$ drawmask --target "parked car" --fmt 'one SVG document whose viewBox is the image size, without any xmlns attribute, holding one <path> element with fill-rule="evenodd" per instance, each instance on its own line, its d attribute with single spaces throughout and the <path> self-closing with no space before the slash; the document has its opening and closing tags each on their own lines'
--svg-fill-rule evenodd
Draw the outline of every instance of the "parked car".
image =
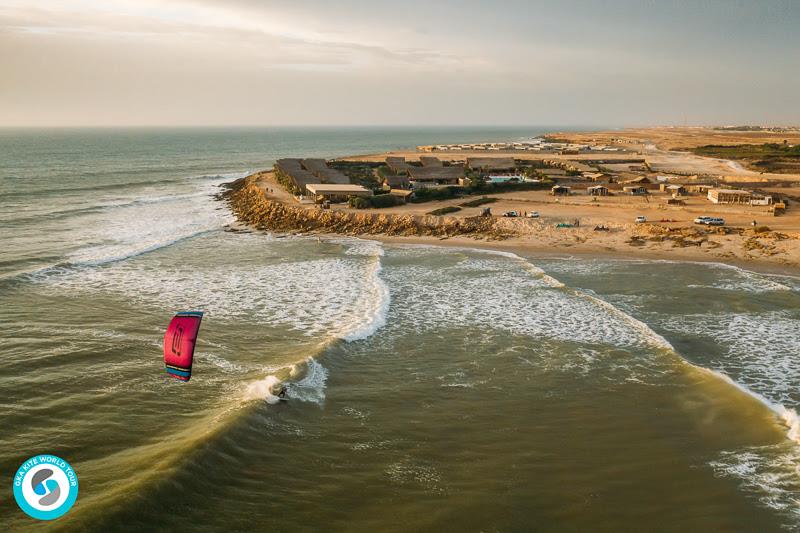
<svg viewBox="0 0 800 533">
<path fill-rule="evenodd" d="M 702 216 L 695 219 L 693 223 L 698 224 L 713 226 L 721 226 L 725 225 L 724 219 L 717 217 Z"/>
<path fill-rule="evenodd" d="M 503 213 L 503 217 L 519 217 L 519 213 L 516 211 L 508 211 Z"/>
<path fill-rule="evenodd" d="M 647 220 L 645 216 L 637 216 L 634 222 L 638 224 L 647 222 Z"/>
<path fill-rule="evenodd" d="M 537 211 L 533 211 L 529 213 L 528 213 L 527 217 L 530 218 L 539 218 L 540 216 L 539 212 Z"/>
</svg>

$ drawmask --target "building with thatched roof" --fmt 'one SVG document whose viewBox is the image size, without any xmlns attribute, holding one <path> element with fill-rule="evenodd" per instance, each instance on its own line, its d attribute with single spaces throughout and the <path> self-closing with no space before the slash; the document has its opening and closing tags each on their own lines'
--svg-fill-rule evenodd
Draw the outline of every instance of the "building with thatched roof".
<svg viewBox="0 0 800 533">
<path fill-rule="evenodd" d="M 385 160 L 386 164 L 393 173 L 397 174 L 406 172 L 409 167 L 405 160 L 405 157 L 401 156 L 387 156 Z"/>
<path fill-rule="evenodd" d="M 290 158 L 285 158 L 275 161 L 274 169 L 279 178 L 283 177 L 288 180 L 293 187 L 300 193 L 305 193 L 307 184 L 319 182 L 320 179 L 307 170 L 302 167 L 300 159 Z"/>
<path fill-rule="evenodd" d="M 372 191 L 359 185 L 349 184 L 327 184 L 313 183 L 306 186 L 308 193 L 319 199 L 327 200 L 332 202 L 345 201 L 349 198 L 354 196 L 359 197 L 372 197 Z"/>
<path fill-rule="evenodd" d="M 410 183 L 412 187 L 443 185 L 458 185 L 460 179 L 464 178 L 465 174 L 464 168 L 459 166 L 441 167 L 413 167 L 409 166 L 407 171 Z"/>
<path fill-rule="evenodd" d="M 438 157 L 432 156 L 420 156 L 420 162 L 423 167 L 442 167 L 443 163 Z"/>
<path fill-rule="evenodd" d="M 409 177 L 406 175 L 388 175 L 384 177 L 383 184 L 391 189 L 409 189 L 410 186 L 409 181 Z"/>
<path fill-rule="evenodd" d="M 326 169 L 315 171 L 313 174 L 319 178 L 320 182 L 324 183 L 335 184 L 349 184 L 350 182 L 349 178 L 343 173 L 336 169 L 324 168 Z"/>
<path fill-rule="evenodd" d="M 320 171 L 327 170 L 327 162 L 323 159 L 311 158 L 301 160 L 301 164 L 304 168 L 310 172 L 314 173 Z"/>
<path fill-rule="evenodd" d="M 501 172 L 516 171 L 516 164 L 513 157 L 468 157 L 466 163 L 467 167 L 472 170 L 484 173 L 493 172 Z"/>
</svg>

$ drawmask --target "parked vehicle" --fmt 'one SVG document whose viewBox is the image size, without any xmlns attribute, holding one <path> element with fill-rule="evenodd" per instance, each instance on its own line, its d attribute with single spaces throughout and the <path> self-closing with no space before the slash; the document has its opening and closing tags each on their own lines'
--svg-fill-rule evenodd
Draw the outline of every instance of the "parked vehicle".
<svg viewBox="0 0 800 533">
<path fill-rule="evenodd" d="M 527 217 L 530 218 L 539 218 L 540 216 L 539 212 L 537 211 L 533 211 L 529 213 L 528 213 Z"/>
<path fill-rule="evenodd" d="M 519 213 L 516 211 L 508 211 L 503 213 L 503 217 L 519 217 Z"/>
<path fill-rule="evenodd" d="M 702 216 L 695 219 L 693 223 L 697 224 L 713 226 L 721 226 L 725 225 L 724 219 L 717 217 Z"/>
<path fill-rule="evenodd" d="M 645 223 L 647 220 L 645 216 L 637 216 L 635 220 L 635 223 L 639 224 L 640 223 Z"/>
</svg>

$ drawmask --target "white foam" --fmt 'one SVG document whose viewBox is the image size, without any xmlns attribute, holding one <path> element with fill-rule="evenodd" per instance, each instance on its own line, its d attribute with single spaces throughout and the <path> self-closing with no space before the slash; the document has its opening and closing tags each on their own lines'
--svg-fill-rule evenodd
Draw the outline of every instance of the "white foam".
<svg viewBox="0 0 800 533">
<path fill-rule="evenodd" d="M 138 305 L 161 310 L 166 309 L 197 308 L 205 311 L 216 320 L 235 320 L 288 328 L 309 336 L 355 340 L 367 337 L 383 325 L 389 304 L 389 291 L 382 279 L 379 257 L 348 256 L 296 258 L 292 261 L 277 261 L 273 258 L 296 255 L 297 242 L 283 239 L 274 241 L 257 234 L 238 235 L 234 240 L 220 233 L 196 240 L 175 252 L 201 257 L 209 252 L 216 257 L 236 256 L 256 252 L 264 257 L 266 261 L 213 261 L 195 266 L 178 261 L 159 261 L 157 276 L 151 269 L 149 261 L 127 261 L 94 268 L 67 270 L 58 275 L 43 276 L 39 281 L 58 293 L 67 296 L 74 293 L 94 293 L 119 297 Z"/>
<path fill-rule="evenodd" d="M 407 261 L 386 273 L 391 286 L 403 288 L 400 299 L 392 305 L 401 323 L 424 330 L 444 326 L 460 327 L 479 325 L 508 331 L 517 334 L 579 342 L 608 344 L 614 346 L 648 345 L 663 348 L 671 347 L 668 342 L 642 323 L 599 298 L 566 288 L 560 281 L 545 275 L 542 270 L 513 253 L 466 249 L 472 255 L 455 265 L 442 266 L 433 270 Z M 426 248 L 402 247 L 391 251 L 402 255 L 425 254 Z M 449 247 L 437 247 L 439 254 L 461 250 Z M 481 259 L 480 255 L 494 257 L 499 259 Z"/>
<path fill-rule="evenodd" d="M 268 374 L 265 378 L 248 383 L 245 388 L 242 396 L 244 400 L 263 400 L 270 404 L 276 404 L 281 400 L 275 393 L 281 382 L 277 376 Z"/>
<path fill-rule="evenodd" d="M 301 380 L 287 384 L 287 397 L 302 401 L 322 404 L 325 399 L 325 389 L 328 376 L 328 372 L 326 368 L 314 358 L 307 358 L 306 363 L 307 368 L 305 374 Z"/>
<path fill-rule="evenodd" d="M 349 323 L 338 333 L 339 337 L 348 342 L 365 339 L 373 334 L 386 324 L 386 318 L 390 304 L 390 293 L 387 286 L 380 276 L 382 269 L 380 258 L 383 249 L 380 254 L 375 256 L 368 275 L 369 285 L 366 289 L 365 300 L 361 317 L 357 320 Z"/>
<path fill-rule="evenodd" d="M 690 284 L 689 287 L 700 288 L 711 288 L 722 290 L 756 292 L 789 291 L 798 289 L 789 285 L 797 278 L 773 274 L 765 274 L 745 269 L 737 266 L 719 262 L 706 262 L 679 260 L 655 259 L 625 259 L 621 258 L 587 261 L 582 261 L 570 257 L 550 259 L 551 268 L 557 271 L 572 274 L 593 276 L 599 271 L 609 273 L 621 267 L 629 265 L 652 265 L 656 264 L 681 265 L 691 265 L 705 268 L 711 271 L 716 270 L 724 271 L 725 277 L 721 279 L 713 280 L 708 284 Z M 775 278 L 784 278 L 782 283 Z"/>
<path fill-rule="evenodd" d="M 157 250 L 196 236 L 221 229 L 235 220 L 228 209 L 216 209 L 222 206 L 211 197 L 217 190 L 217 184 L 203 182 L 190 194 L 143 197 L 123 202 L 114 208 L 81 217 L 76 222 L 76 240 L 86 242 L 84 246 L 70 253 L 67 257 L 68 262 L 77 265 L 98 265 L 119 261 Z"/>
<path fill-rule="evenodd" d="M 688 334 L 714 340 L 720 352 L 705 364 L 727 375 L 735 376 L 735 380 L 769 398 L 772 402 L 784 405 L 797 405 L 800 395 L 797 385 L 800 381 L 800 361 L 797 357 L 797 348 L 800 344 L 800 323 L 793 312 L 782 312 L 701 314 L 675 316 L 667 318 L 659 317 L 664 328 L 683 335 Z"/>
<path fill-rule="evenodd" d="M 718 476 L 737 478 L 746 490 L 754 492 L 760 501 L 769 508 L 786 513 L 796 525 L 789 529 L 796 529 L 797 521 L 800 517 L 800 500 L 797 496 L 798 492 L 798 464 L 800 464 L 800 449 L 793 447 L 789 449 L 781 445 L 755 447 L 742 450 L 722 452 L 718 459 L 709 463 Z"/>
</svg>

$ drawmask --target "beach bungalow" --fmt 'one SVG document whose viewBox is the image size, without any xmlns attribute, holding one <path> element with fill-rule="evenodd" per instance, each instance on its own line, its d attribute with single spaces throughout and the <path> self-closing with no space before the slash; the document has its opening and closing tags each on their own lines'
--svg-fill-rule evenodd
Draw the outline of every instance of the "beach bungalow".
<svg viewBox="0 0 800 533">
<path fill-rule="evenodd" d="M 423 167 L 442 167 L 443 163 L 438 157 L 432 156 L 420 156 L 420 162 Z"/>
<path fill-rule="evenodd" d="M 771 196 L 754 193 L 751 198 L 750 205 L 754 205 L 765 206 L 771 205 L 773 202 L 773 197 Z"/>
<path fill-rule="evenodd" d="M 716 204 L 750 204 L 752 193 L 748 191 L 732 189 L 712 189 L 708 191 L 707 199 Z"/>
<path fill-rule="evenodd" d="M 629 185 L 627 186 L 623 186 L 623 193 L 631 195 L 647 195 L 648 193 L 647 188 L 643 186 L 639 185 Z"/>
<path fill-rule="evenodd" d="M 630 185 L 634 184 L 639 184 L 643 185 L 646 184 L 650 184 L 653 182 L 646 176 L 636 176 L 636 177 L 629 179 L 626 180 L 622 183 Z"/>
<path fill-rule="evenodd" d="M 688 192 L 694 193 L 707 194 L 709 190 L 710 190 L 716 187 L 710 184 L 688 184 L 684 186 Z"/>
<path fill-rule="evenodd" d="M 300 162 L 303 168 L 308 171 L 313 173 L 318 171 L 327 170 L 328 168 L 325 160 L 316 158 L 308 158 L 306 159 L 302 159 Z"/>
<path fill-rule="evenodd" d="M 326 200 L 332 202 L 343 202 L 354 196 L 359 197 L 370 197 L 373 195 L 372 191 L 359 185 L 349 184 L 332 184 L 310 183 L 306 185 L 307 192 L 318 200 Z"/>
<path fill-rule="evenodd" d="M 567 186 L 556 185 L 551 188 L 551 195 L 556 196 L 569 196 L 571 193 L 571 188 Z"/>
<path fill-rule="evenodd" d="M 414 193 L 412 190 L 398 189 L 391 189 L 389 192 L 390 195 L 396 196 L 402 199 L 405 204 L 412 198 Z"/>
<path fill-rule="evenodd" d="M 385 160 L 386 164 L 389 168 L 394 174 L 398 174 L 406 172 L 409 167 L 405 160 L 405 157 L 401 156 L 387 156 Z"/>
<path fill-rule="evenodd" d="M 406 175 L 387 175 L 384 179 L 383 184 L 391 189 L 410 189 L 409 177 Z"/>
<path fill-rule="evenodd" d="M 497 173 L 516 172 L 516 164 L 513 157 L 469 157 L 466 162 L 467 168 L 484 174 L 491 173 Z"/>
<path fill-rule="evenodd" d="M 589 195 L 594 196 L 609 196 L 609 189 L 602 185 L 596 185 L 594 186 L 587 187 L 587 191 Z"/>
<path fill-rule="evenodd" d="M 559 168 L 544 168 L 539 171 L 546 176 L 551 179 L 563 179 L 567 177 L 567 170 Z"/>
<path fill-rule="evenodd" d="M 673 196 L 683 196 L 687 194 L 687 189 L 683 185 L 677 184 L 673 184 L 661 183 L 658 188 L 663 192 L 664 192 Z"/>
<path fill-rule="evenodd" d="M 300 159 L 292 158 L 285 158 L 277 160 L 273 167 L 276 175 L 284 186 L 292 193 L 305 194 L 307 184 L 318 182 L 321 180 L 302 167 Z"/>
<path fill-rule="evenodd" d="M 584 178 L 590 181 L 596 182 L 603 181 L 610 181 L 610 175 L 606 173 L 600 172 L 589 172 L 582 174 Z"/>
<path fill-rule="evenodd" d="M 412 189 L 417 188 L 437 186 L 452 186 L 459 185 L 459 180 L 465 177 L 465 173 L 464 168 L 459 166 L 439 167 L 415 167 L 409 166 L 407 170 L 410 185 Z"/>
</svg>

